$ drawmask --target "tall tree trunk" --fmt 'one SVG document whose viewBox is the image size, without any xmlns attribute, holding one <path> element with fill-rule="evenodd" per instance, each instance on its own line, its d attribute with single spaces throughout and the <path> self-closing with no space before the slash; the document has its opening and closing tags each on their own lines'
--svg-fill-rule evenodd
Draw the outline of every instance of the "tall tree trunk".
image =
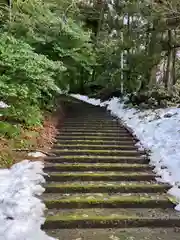
<svg viewBox="0 0 180 240">
<path fill-rule="evenodd" d="M 173 53 L 172 62 L 173 60 L 172 65 L 172 84 L 175 85 L 176 83 L 176 70 L 175 66 L 176 60 L 176 48 L 173 48 L 173 52 L 172 55 Z"/>
<path fill-rule="evenodd" d="M 127 76 L 127 80 L 129 83 L 131 72 L 130 73 L 131 70 L 130 63 L 129 58 L 130 60 L 130 46 L 128 46 L 126 59 L 127 69 L 128 67 Z M 130 18 L 131 20 L 130 14 L 128 14 L 128 18 L 127 25 L 128 28 L 127 33 L 128 43 L 129 45 L 131 40 L 130 35 L 131 37 L 130 33 L 131 29 L 130 28 Z"/>
<path fill-rule="evenodd" d="M 147 81 L 147 85 L 151 88 L 156 82 L 156 75 L 155 70 L 157 70 L 157 64 L 155 59 L 154 58 L 154 54 L 156 54 L 158 50 L 157 47 L 157 34 L 156 28 L 158 21 L 156 18 L 153 23 L 153 29 L 154 29 L 150 35 L 151 36 L 147 35 L 147 36 L 149 39 L 149 44 L 147 44 L 147 51 L 148 61 L 151 62 L 151 63 L 148 70 L 147 69 L 146 77 L 145 81 Z"/>
<path fill-rule="evenodd" d="M 167 62 L 166 73 L 165 82 L 165 86 L 168 91 L 170 91 L 172 87 L 173 83 L 173 59 L 174 51 L 172 45 L 172 31 L 170 30 L 168 30 L 168 45 Z"/>
<path fill-rule="evenodd" d="M 173 63 L 171 64 L 173 64 L 172 69 L 172 82 L 174 86 L 176 83 L 176 58 L 177 50 L 174 46 L 173 50 L 173 54 L 172 52 L 173 56 L 173 60 L 172 58 Z M 174 32 L 174 37 L 173 35 L 174 39 L 176 39 L 177 35 L 177 33 L 175 29 Z"/>
<path fill-rule="evenodd" d="M 99 19 L 97 28 L 95 34 L 96 39 L 95 40 L 95 47 L 97 47 L 99 37 L 102 25 L 104 18 L 105 4 L 104 0 L 97 0 L 96 7 L 100 12 L 99 13 Z M 96 77 L 96 72 L 95 67 L 94 67 L 92 75 L 92 82 L 94 82 Z"/>
<path fill-rule="evenodd" d="M 95 36 L 96 34 L 96 44 L 99 38 L 100 33 L 104 18 L 105 4 L 104 0 L 98 0 L 97 3 L 96 7 L 99 12 L 99 18 L 97 30 Z"/>
</svg>

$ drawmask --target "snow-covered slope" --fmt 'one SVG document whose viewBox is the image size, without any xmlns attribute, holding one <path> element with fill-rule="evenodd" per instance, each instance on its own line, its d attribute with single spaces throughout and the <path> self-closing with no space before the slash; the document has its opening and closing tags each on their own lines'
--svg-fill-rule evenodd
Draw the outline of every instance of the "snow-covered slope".
<svg viewBox="0 0 180 240">
<path fill-rule="evenodd" d="M 157 181 L 162 182 L 168 183 L 173 187 L 169 190 L 169 194 L 173 195 L 176 199 L 177 204 L 176 209 L 180 211 L 180 145 L 180 108 L 170 108 L 166 109 L 150 110 L 140 111 L 136 109 L 132 108 L 125 108 L 124 103 L 117 98 L 113 98 L 108 102 L 100 103 L 100 100 L 92 99 L 87 98 L 89 97 L 78 95 L 73 95 L 74 97 L 86 102 L 96 105 L 103 106 L 107 105 L 107 109 L 111 111 L 111 114 L 116 116 L 127 126 L 132 130 L 134 134 L 140 141 L 138 145 L 150 151 L 150 164 L 156 167 L 154 169 L 158 176 Z"/>
<path fill-rule="evenodd" d="M 4 169 L 0 170 L 0 240 L 55 240 L 47 235 L 40 229 L 45 220 L 44 216 L 45 205 L 35 196 L 41 195 L 44 189 L 40 184 L 45 182 L 43 175 L 43 162 L 31 162 L 26 160 L 14 165 L 9 169 Z"/>
</svg>

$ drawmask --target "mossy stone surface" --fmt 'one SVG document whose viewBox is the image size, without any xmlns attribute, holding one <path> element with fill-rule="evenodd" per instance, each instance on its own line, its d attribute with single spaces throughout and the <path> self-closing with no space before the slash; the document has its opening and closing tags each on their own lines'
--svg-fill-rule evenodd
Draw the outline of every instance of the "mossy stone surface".
<svg viewBox="0 0 180 240">
<path fill-rule="evenodd" d="M 138 240 L 167 240 L 166 236 L 154 232 L 149 229 L 151 228 L 164 227 L 161 229 L 166 229 L 170 227 L 180 227 L 180 216 L 173 211 L 174 204 L 170 201 L 165 193 L 171 187 L 166 184 L 159 184 L 154 181 L 154 175 L 151 168 L 148 164 L 148 156 L 143 156 L 146 152 L 137 150 L 135 145 L 136 139 L 115 119 L 108 114 L 105 110 L 85 103 L 82 104 L 79 100 L 75 101 L 71 99 L 66 102 L 69 110 L 67 118 L 64 125 L 64 129 L 60 130 L 56 138 L 56 143 L 51 152 L 57 156 L 47 158 L 45 170 L 49 172 L 50 177 L 45 185 L 46 189 L 43 199 L 49 208 L 47 212 L 47 218 L 44 228 L 49 229 L 57 229 L 56 237 L 61 227 L 60 239 L 67 240 Z M 175 234 L 171 230 L 168 239 L 179 240 Z M 150 227 L 147 231 L 143 232 L 144 227 Z M 62 233 L 64 227 L 69 231 Z M 84 232 L 79 228 L 87 228 Z M 114 232 L 109 228 L 117 228 Z M 128 229 L 133 227 L 134 230 L 130 231 Z M 97 228 L 103 228 L 99 231 Z"/>
</svg>

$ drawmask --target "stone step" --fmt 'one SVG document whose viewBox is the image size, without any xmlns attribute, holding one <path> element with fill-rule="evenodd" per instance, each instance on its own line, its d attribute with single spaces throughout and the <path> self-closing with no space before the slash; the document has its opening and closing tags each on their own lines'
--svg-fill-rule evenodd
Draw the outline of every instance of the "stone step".
<svg viewBox="0 0 180 240">
<path fill-rule="evenodd" d="M 97 108 L 98 109 L 81 108 L 83 109 L 78 109 L 84 112 L 73 112 L 73 114 L 69 115 L 67 115 L 66 120 L 69 121 L 73 122 L 75 119 L 75 121 L 78 120 L 81 122 L 83 122 L 89 120 L 95 122 L 97 121 L 95 120 L 102 121 L 117 121 L 119 120 L 115 117 L 112 117 L 106 110 L 100 111 L 100 107 L 99 109 Z"/>
<path fill-rule="evenodd" d="M 49 229 L 55 229 L 59 228 L 61 229 L 84 228 L 125 228 L 150 227 L 154 228 L 163 227 L 180 227 L 180 216 L 174 210 L 166 209 L 161 209 L 157 208 L 153 209 L 149 208 L 148 209 L 144 208 L 130 208 L 132 209 L 118 208 L 113 209 L 111 208 L 93 208 L 89 209 L 61 209 L 60 210 L 54 209 L 49 209 L 47 219 L 44 225 L 44 228 Z"/>
<path fill-rule="evenodd" d="M 66 119 L 66 123 L 71 123 L 73 125 L 75 123 L 81 123 L 79 124 L 88 123 L 92 123 L 97 124 L 102 123 L 104 124 L 109 123 L 118 122 L 118 119 L 114 118 L 112 118 L 112 116 L 105 114 L 104 113 L 103 117 L 101 112 L 98 117 L 96 113 L 91 113 L 93 114 L 88 114 L 88 117 L 86 113 L 86 116 L 81 116 L 83 115 L 79 116 L 78 115 L 76 116 L 68 117 L 67 115 Z"/>
<path fill-rule="evenodd" d="M 69 155 L 64 156 L 58 156 L 46 157 L 44 160 L 50 163 L 64 163 L 62 162 L 71 163 L 102 163 L 100 164 L 107 163 L 121 163 L 138 164 L 148 164 L 149 162 L 150 161 L 146 158 L 141 156 L 138 157 L 134 156 L 97 156 L 89 155 L 85 156 L 73 155 Z"/>
<path fill-rule="evenodd" d="M 80 229 L 74 228 L 76 229 L 55 229 L 47 231 L 48 235 L 58 239 L 61 240 L 171 240 L 169 239 L 175 240 L 179 240 L 180 230 L 179 228 L 146 228 L 142 227 L 144 228 L 125 228 L 117 229 L 119 228 L 107 229 L 89 229 L 91 228 Z"/>
<path fill-rule="evenodd" d="M 60 132 L 63 129 L 68 130 L 75 129 L 75 131 L 81 129 L 83 129 L 90 130 L 90 126 L 92 129 L 99 130 L 99 129 L 103 131 L 105 130 L 110 131 L 119 130 L 124 132 L 129 130 L 126 128 L 119 123 L 118 122 L 110 121 L 106 122 L 102 122 L 98 124 L 98 122 L 94 122 L 94 123 L 89 121 L 87 122 L 81 122 L 77 123 L 76 120 L 74 123 L 70 123 L 66 121 L 63 124 L 63 128 L 59 128 Z"/>
<path fill-rule="evenodd" d="M 120 135 L 112 136 L 108 136 L 102 135 L 104 136 L 96 135 L 81 135 L 77 136 L 69 134 L 70 135 L 64 135 L 56 136 L 56 139 L 59 140 L 86 140 L 90 141 L 92 140 L 94 141 L 99 140 L 103 141 L 106 140 L 106 141 L 108 140 L 109 142 L 114 141 L 116 141 L 114 140 L 123 142 L 128 141 L 132 141 L 132 137 L 130 136 L 118 136 Z"/>
<path fill-rule="evenodd" d="M 102 124 L 98 126 L 91 126 L 91 127 L 90 129 L 88 123 L 85 124 L 87 125 L 83 124 L 82 126 L 80 125 L 79 127 L 75 126 L 70 126 L 70 124 L 67 128 L 65 124 L 63 124 L 63 128 L 57 129 L 58 130 L 61 132 L 62 131 L 72 132 L 81 131 L 81 130 L 84 131 L 91 132 L 91 130 L 94 131 L 98 131 L 96 130 L 100 131 L 99 130 L 103 132 L 114 132 L 119 131 L 125 133 L 129 131 L 126 128 L 122 127 L 118 124 L 115 125 L 111 124 L 110 127 L 104 126 L 104 124 Z"/>
<path fill-rule="evenodd" d="M 122 126 L 116 118 L 113 119 L 109 113 L 104 109 L 76 101 L 79 103 L 72 105 L 71 100 L 67 112 L 69 116 L 59 129 L 53 149 L 51 151 L 55 156 L 45 158 L 46 163 L 45 170 L 50 176 L 46 176 L 47 184 L 43 184 L 46 190 L 42 198 L 48 208 L 47 215 L 47 219 L 43 227 L 47 230 L 55 230 L 55 237 L 59 237 L 63 240 L 86 240 L 90 239 L 99 240 L 133 240 L 137 239 L 142 240 L 154 240 L 161 239 L 162 235 L 154 235 L 148 239 L 146 234 L 141 235 L 128 235 L 125 239 L 122 234 L 114 238 L 112 235 L 107 239 L 107 232 L 112 228 L 119 231 L 123 228 L 136 230 L 138 234 L 140 230 L 145 228 L 152 229 L 159 227 L 163 227 L 163 229 L 180 227 L 180 214 L 174 211 L 174 204 L 170 202 L 166 193 L 171 187 L 166 184 L 158 184 L 155 180 L 155 174 L 151 171 L 153 168 L 149 166 L 147 156 L 144 151 L 138 151 L 134 144 L 137 142 L 130 132 Z M 83 228 L 87 229 L 84 235 L 73 235 L 71 231 L 83 231 Z M 88 234 L 88 230 L 94 232 L 99 231 L 96 238 L 92 235 Z M 176 240 L 173 235 L 169 235 L 168 239 Z M 61 234 L 57 235 L 61 231 L 65 231 L 66 234 Z"/>
<path fill-rule="evenodd" d="M 168 198 L 169 200 L 169 195 L 166 193 L 149 193 L 144 192 L 140 193 L 103 193 L 61 193 L 63 194 L 55 193 L 45 193 L 39 197 L 42 199 L 49 200 L 55 199 L 53 200 L 61 199 L 72 198 L 81 199 L 79 198 L 87 199 L 91 198 L 95 199 L 101 197 L 101 198 L 118 197 L 131 197 L 133 196 L 137 198 L 145 198 L 150 197 L 154 198 L 156 197 L 157 199 L 162 198 Z"/>
<path fill-rule="evenodd" d="M 51 153 L 56 154 L 57 156 L 57 154 L 62 156 L 67 155 L 81 155 L 85 156 L 88 155 L 92 155 L 99 156 L 97 155 L 104 156 L 108 156 L 106 155 L 115 156 L 140 156 L 140 154 L 144 154 L 146 153 L 135 150 L 117 150 L 99 149 L 65 149 L 51 149 Z"/>
<path fill-rule="evenodd" d="M 121 145 L 132 146 L 137 143 L 136 142 L 135 140 L 131 139 L 124 141 L 121 140 L 117 141 L 119 140 L 113 141 L 115 140 L 110 141 L 106 140 L 102 140 L 98 139 L 96 140 L 90 139 L 92 140 L 81 139 L 83 140 L 79 139 L 75 139 L 77 140 L 71 139 L 67 140 L 61 139 L 63 140 L 57 139 L 59 140 L 55 142 L 61 144 L 88 144 L 88 145 L 91 144 L 103 145 L 104 146 L 111 144 L 112 145 Z"/>
<path fill-rule="evenodd" d="M 138 196 L 133 194 L 129 196 L 111 195 L 105 194 L 102 196 L 90 196 L 82 195 L 82 194 L 78 196 L 70 195 L 72 196 L 60 196 L 57 194 L 45 194 L 43 198 L 45 204 L 48 209 L 55 209 L 53 208 L 59 209 L 57 208 L 62 209 L 66 208 L 70 209 L 79 208 L 173 208 L 176 206 L 171 202 L 170 202 L 167 196 L 163 195 L 150 195 L 144 196 L 143 194 Z"/>
<path fill-rule="evenodd" d="M 74 163 L 75 164 L 67 163 L 62 163 L 52 164 L 48 163 L 50 164 L 46 164 L 45 169 L 44 167 L 45 171 L 56 171 L 54 172 L 61 171 L 128 171 L 132 172 L 143 171 L 148 171 L 152 169 L 152 167 L 148 165 L 144 164 L 129 164 L 107 163 L 101 164 L 95 163 L 97 164 Z"/>
<path fill-rule="evenodd" d="M 97 173 L 91 172 L 84 172 L 84 170 L 82 174 L 82 172 L 60 172 L 48 173 L 48 175 L 50 175 L 45 177 L 47 181 L 58 181 L 56 182 L 67 181 L 110 181 L 108 182 L 115 181 L 150 181 L 155 180 L 156 175 L 150 172 L 151 173 L 141 172 L 127 172 L 129 173 L 123 172 L 95 172 Z"/>
<path fill-rule="evenodd" d="M 83 125 L 85 124 L 89 124 L 94 123 L 96 125 L 97 123 L 101 125 L 103 124 L 107 125 L 105 124 L 115 125 L 119 125 L 119 127 L 123 127 L 119 120 L 115 118 L 110 117 L 109 119 L 109 117 L 107 118 L 106 116 L 101 119 L 97 119 L 97 121 L 92 118 L 89 117 L 88 120 L 88 122 L 86 118 L 81 116 L 81 118 L 76 118 L 78 117 L 70 118 L 66 117 L 66 122 L 65 120 L 64 125 L 69 125 L 80 124 L 78 125 L 83 124 Z"/>
<path fill-rule="evenodd" d="M 106 116 L 104 119 L 97 119 L 97 121 L 92 119 L 93 118 L 89 118 L 87 121 L 85 118 L 72 118 L 70 119 L 66 118 L 66 121 L 62 124 L 65 126 L 67 125 L 68 126 L 80 125 L 79 126 L 89 125 L 91 124 L 96 126 L 98 125 L 103 126 L 101 125 L 108 126 L 118 126 L 122 128 L 123 128 L 123 127 L 119 120 L 118 119 L 108 118 L 107 120 Z"/>
<path fill-rule="evenodd" d="M 110 145 L 112 144 L 106 145 L 90 144 L 65 144 L 55 143 L 53 147 L 53 149 L 80 149 L 97 150 L 101 149 L 106 150 L 137 150 L 137 148 L 133 145 Z"/>
<path fill-rule="evenodd" d="M 170 186 L 166 184 L 161 184 L 150 182 L 142 182 L 138 181 L 138 182 L 133 181 L 133 182 L 128 181 L 124 182 L 120 181 L 120 182 L 99 182 L 89 182 L 91 183 L 85 182 L 87 183 L 81 182 L 77 182 L 73 181 L 75 182 L 64 182 L 66 183 L 58 182 L 47 183 L 45 186 L 46 190 L 46 193 L 163 193 L 171 188 L 170 187 Z"/>
<path fill-rule="evenodd" d="M 71 135 L 72 137 L 72 135 L 75 136 L 83 136 L 85 135 L 92 136 L 96 135 L 94 136 L 101 136 L 101 137 L 106 136 L 117 137 L 115 136 L 128 137 L 132 136 L 129 134 L 131 133 L 126 132 L 128 133 L 118 132 L 119 131 L 111 132 L 107 132 L 93 131 L 95 132 L 91 131 L 87 132 L 85 131 L 79 132 L 81 131 L 68 132 L 62 131 L 56 135 L 58 136 L 56 137 L 60 136 L 64 136 L 68 135 L 67 136 Z"/>
<path fill-rule="evenodd" d="M 128 132 L 128 130 L 117 123 L 112 123 L 114 122 L 108 123 L 90 123 L 92 122 L 86 123 L 88 122 L 84 123 L 83 122 L 81 123 L 63 123 L 62 127 L 58 129 L 61 133 L 62 130 L 66 130 L 70 131 L 70 129 L 73 133 L 73 129 L 75 131 L 79 130 L 78 131 L 82 129 L 84 132 L 84 130 L 88 130 L 92 129 L 93 131 L 97 130 L 98 131 L 103 131 L 108 130 L 106 131 L 112 130 L 113 132 L 116 131 Z"/>
<path fill-rule="evenodd" d="M 103 128 L 103 129 L 96 127 L 98 128 L 79 128 L 75 127 L 77 128 L 63 128 L 58 131 L 58 134 L 64 133 L 62 134 L 69 133 L 84 133 L 88 134 L 91 133 L 95 133 L 99 132 L 104 134 L 108 133 L 106 134 L 125 134 L 129 133 L 128 131 L 124 129 L 114 128 L 113 130 L 111 129 Z"/>
</svg>

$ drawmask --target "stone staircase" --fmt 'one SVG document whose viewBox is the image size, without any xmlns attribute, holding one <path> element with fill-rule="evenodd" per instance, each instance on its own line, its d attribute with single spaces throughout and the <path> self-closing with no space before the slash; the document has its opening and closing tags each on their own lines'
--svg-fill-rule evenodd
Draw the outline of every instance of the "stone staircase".
<svg viewBox="0 0 180 240">
<path fill-rule="evenodd" d="M 173 209 L 174 205 L 169 200 L 166 193 L 170 186 L 163 184 L 159 184 L 155 181 L 155 177 L 144 153 L 137 150 L 135 146 L 136 142 L 128 131 L 114 118 L 104 109 L 74 100 L 70 104 L 68 115 L 62 128 L 57 136 L 57 140 L 51 152 L 56 156 L 46 157 L 46 162 L 45 171 L 50 175 L 47 177 L 46 190 L 43 199 L 47 207 L 47 219 L 43 227 L 49 235 L 53 236 L 61 240 L 117 240 L 152 239 L 175 240 L 180 238 L 179 228 L 180 226 L 180 214 Z"/>
</svg>

